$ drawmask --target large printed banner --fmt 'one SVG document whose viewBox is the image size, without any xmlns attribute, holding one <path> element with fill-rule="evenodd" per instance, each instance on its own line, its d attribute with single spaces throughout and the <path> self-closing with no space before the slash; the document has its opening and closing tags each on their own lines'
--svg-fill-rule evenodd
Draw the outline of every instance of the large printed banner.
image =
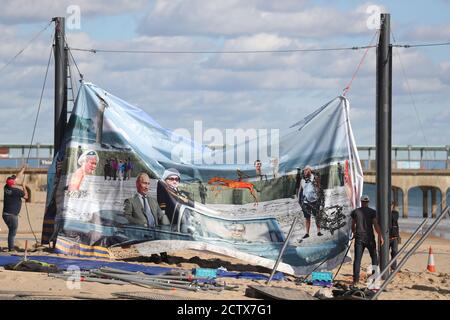
<svg viewBox="0 0 450 320">
<path fill-rule="evenodd" d="M 299 218 L 281 261 L 292 267 L 296 274 L 305 274 L 321 262 L 325 268 L 331 269 L 340 263 L 346 250 L 351 231 L 350 212 L 358 204 L 363 182 L 361 168 L 349 120 L 349 102 L 343 97 L 335 98 L 308 116 L 293 114 L 291 118 L 299 120 L 288 128 L 279 129 L 228 130 L 224 138 L 218 129 L 197 132 L 190 138 L 186 130 L 169 130 L 162 127 L 142 110 L 90 83 L 83 83 L 69 121 L 67 135 L 49 170 L 47 203 L 42 238 L 43 243 L 53 242 L 57 250 L 63 253 L 87 257 L 109 257 L 108 248 L 112 246 L 146 243 L 200 243 L 209 247 L 253 257 L 258 261 L 275 261 L 295 217 Z"/>
</svg>

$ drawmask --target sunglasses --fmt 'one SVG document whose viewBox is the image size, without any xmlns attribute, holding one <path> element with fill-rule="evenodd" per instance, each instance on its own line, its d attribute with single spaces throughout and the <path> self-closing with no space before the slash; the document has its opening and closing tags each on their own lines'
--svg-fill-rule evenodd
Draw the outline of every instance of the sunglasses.
<svg viewBox="0 0 450 320">
<path fill-rule="evenodd" d="M 179 181 L 181 180 L 177 177 L 170 177 L 165 180 L 174 181 L 180 182 Z"/>
</svg>

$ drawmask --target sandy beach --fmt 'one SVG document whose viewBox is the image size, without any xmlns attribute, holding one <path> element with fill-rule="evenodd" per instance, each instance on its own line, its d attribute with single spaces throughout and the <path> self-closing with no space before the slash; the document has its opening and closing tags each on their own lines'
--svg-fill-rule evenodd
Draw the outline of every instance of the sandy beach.
<svg viewBox="0 0 450 320">
<path fill-rule="evenodd" d="M 151 289 L 130 285 L 103 284 L 91 282 L 81 282 L 79 288 L 73 288 L 63 280 L 49 277 L 46 273 L 9 271 L 2 269 L 0 273 L 0 280 L 2 287 L 0 294 L 0 299 L 11 298 L 19 292 L 32 293 L 40 298 L 65 299 L 110 299 L 117 298 L 113 293 L 124 292 L 132 293 L 137 292 L 159 298 L 163 298 L 168 295 L 182 299 L 209 299 L 236 300 L 253 299 L 245 295 L 248 285 L 265 285 L 265 280 L 250 280 L 227 278 L 219 278 L 218 282 L 239 286 L 239 290 L 216 292 L 207 291 L 191 292 L 180 289 L 173 290 Z M 450 240 L 438 237 L 431 236 L 422 244 L 417 252 L 413 255 L 388 287 L 387 291 L 381 294 L 379 300 L 450 300 Z M 125 249 L 119 248 L 111 249 L 116 260 L 150 266 L 158 266 L 184 269 L 189 270 L 196 267 L 209 268 L 225 267 L 229 271 L 243 271 L 258 272 L 269 275 L 271 270 L 260 267 L 250 265 L 246 262 L 236 259 L 212 253 L 189 250 L 178 252 L 168 252 L 170 264 L 164 262 L 158 263 L 152 262 L 150 258 L 140 256 L 133 247 Z M 22 255 L 26 238 L 31 246 L 34 242 L 34 237 L 29 231 L 25 208 L 22 208 L 20 223 L 16 244 L 20 249 L 16 255 Z M 270 286 L 290 288 L 314 295 L 321 287 L 304 284 L 297 284 L 294 277 L 288 276 L 282 281 L 272 281 Z M 31 224 L 39 239 L 44 203 L 28 204 Z M 352 262 L 346 262 L 342 267 L 336 279 L 347 285 L 351 284 L 352 274 Z M 436 273 L 427 272 L 428 248 L 432 246 L 436 267 Z M 367 250 L 363 258 L 360 279 L 364 282 L 366 276 L 365 271 L 371 262 Z M 0 246 L 4 249 L 6 245 L 6 236 L 7 228 L 1 220 Z M 46 248 L 29 254 L 58 256 Z M 409 238 L 409 233 L 402 233 L 403 244 Z M 349 253 L 353 256 L 353 245 Z M 1 255 L 10 255 L 2 251 Z"/>
</svg>

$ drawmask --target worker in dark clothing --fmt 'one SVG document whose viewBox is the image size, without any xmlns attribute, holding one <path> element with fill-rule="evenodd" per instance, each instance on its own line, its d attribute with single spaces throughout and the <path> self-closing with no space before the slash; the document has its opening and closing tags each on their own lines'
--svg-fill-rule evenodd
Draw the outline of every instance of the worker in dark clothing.
<svg viewBox="0 0 450 320">
<path fill-rule="evenodd" d="M 398 249 L 398 244 L 400 243 L 399 224 L 398 226 L 399 213 L 395 208 L 395 202 L 393 201 L 391 205 L 391 214 L 389 234 L 389 246 L 391 254 L 391 259 L 395 259 L 393 258 L 397 255 Z M 392 270 L 395 270 L 397 265 L 397 261 L 394 261 L 391 267 Z"/>
<path fill-rule="evenodd" d="M 11 252 L 15 250 L 14 243 L 18 227 L 18 216 L 21 210 L 22 198 L 26 200 L 28 199 L 28 195 L 24 180 L 23 179 L 23 174 L 26 167 L 23 166 L 17 176 L 14 175 L 7 178 L 6 183 L 4 187 L 4 203 L 2 217 L 9 230 L 8 235 L 8 251 Z M 19 181 L 22 180 L 22 183 Z M 16 180 L 18 181 L 16 184 Z"/>
<path fill-rule="evenodd" d="M 376 216 L 376 211 L 369 207 L 369 197 L 365 194 L 361 199 L 361 207 L 356 209 L 351 212 L 352 222 L 352 230 L 355 242 L 354 247 L 353 281 L 353 285 L 356 286 L 359 282 L 361 262 L 363 254 L 365 248 L 367 248 L 371 257 L 373 267 L 374 266 L 378 265 L 378 260 L 376 248 L 376 244 L 373 229 L 374 227 L 378 235 L 378 239 L 381 245 L 383 244 L 383 240 L 381 236 L 381 231 Z"/>
</svg>

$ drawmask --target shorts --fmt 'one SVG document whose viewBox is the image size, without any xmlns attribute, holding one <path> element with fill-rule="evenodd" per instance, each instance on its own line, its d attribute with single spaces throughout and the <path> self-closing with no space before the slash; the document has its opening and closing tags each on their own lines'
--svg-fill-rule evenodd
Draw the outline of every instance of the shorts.
<svg viewBox="0 0 450 320">
<path fill-rule="evenodd" d="M 303 204 L 301 204 L 301 206 L 305 219 L 310 219 L 312 214 L 315 218 L 318 210 L 318 205 L 317 201 L 313 202 L 303 202 Z"/>
</svg>

